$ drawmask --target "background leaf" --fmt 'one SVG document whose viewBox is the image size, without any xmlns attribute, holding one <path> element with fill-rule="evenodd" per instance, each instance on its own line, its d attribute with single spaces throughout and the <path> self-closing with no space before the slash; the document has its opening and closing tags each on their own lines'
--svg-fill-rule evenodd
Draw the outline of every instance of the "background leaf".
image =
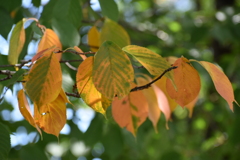
<svg viewBox="0 0 240 160">
<path fill-rule="evenodd" d="M 122 98 L 128 94 L 131 88 L 131 87 L 130 83 L 133 81 L 133 77 L 134 73 L 129 59 L 121 49 L 114 43 L 110 41 L 105 41 L 99 49 L 95 56 L 93 68 L 93 82 L 98 91 L 100 92 L 109 99 L 113 99 L 116 95 L 120 98 Z"/>
<path fill-rule="evenodd" d="M 100 46 L 103 42 L 108 41 L 112 41 L 116 44 L 121 48 L 126 46 L 129 45 L 130 45 L 130 38 L 128 34 L 123 27 L 118 24 L 115 22 L 107 18 L 106 18 L 104 22 L 104 24 L 101 30 L 100 35 Z"/>
<path fill-rule="evenodd" d="M 6 126 L 4 124 L 0 123 L 0 159 L 4 160 L 7 159 L 8 159 L 8 155 L 10 151 L 11 147 L 10 140 L 10 133 Z"/>
<path fill-rule="evenodd" d="M 109 1 L 103 0 L 99 0 L 100 6 L 101 6 L 102 14 L 110 19 L 114 21 L 117 21 L 118 19 L 119 14 L 117 5 L 115 1 L 113 0 L 107 0 Z"/>
<path fill-rule="evenodd" d="M 118 124 L 119 126 L 123 128 L 124 126 L 129 131 L 135 136 L 136 136 L 137 128 L 144 122 L 148 115 L 148 105 L 147 101 L 145 97 L 141 91 L 137 91 L 135 92 L 131 92 L 129 95 L 122 99 L 121 100 L 116 97 L 112 103 L 112 114 L 114 119 Z"/>
<path fill-rule="evenodd" d="M 170 97 L 176 101 L 179 105 L 183 107 L 188 104 L 192 101 L 198 96 L 201 86 L 200 82 L 200 78 L 198 72 L 194 69 L 190 63 L 186 58 L 182 57 L 175 61 L 176 62 L 172 65 L 175 66 L 179 67 L 178 68 L 173 70 L 174 72 L 174 80 L 177 87 L 177 92 L 174 88 L 170 80 L 167 80 L 167 85 L 166 83 L 167 89 L 167 91 Z"/>
<path fill-rule="evenodd" d="M 14 28 L 12 32 L 12 34 L 10 40 L 9 54 L 8 58 L 8 62 L 11 64 L 16 64 L 18 62 L 18 58 L 21 52 L 25 42 L 25 36 L 24 23 L 26 20 L 27 19 L 22 19 L 24 20 L 18 22 Z"/>
<path fill-rule="evenodd" d="M 96 111 L 101 113 L 105 115 L 106 110 L 109 105 L 110 107 L 110 101 L 105 98 L 95 87 L 92 80 L 92 72 L 94 57 L 92 56 L 90 57 L 89 57 L 84 61 L 82 62 L 78 68 L 76 80 L 77 84 L 77 88 L 79 93 L 81 97 L 85 102 L 85 103 Z M 103 101 L 108 101 L 108 103 L 103 103 Z"/>
<path fill-rule="evenodd" d="M 34 64 L 29 73 L 25 88 L 27 93 L 30 98 L 36 105 L 40 107 L 51 102 L 55 99 L 57 98 L 61 89 L 62 81 L 62 74 L 60 65 L 58 60 L 55 54 L 53 53 L 48 53 L 50 52 L 46 53 Z"/>
</svg>

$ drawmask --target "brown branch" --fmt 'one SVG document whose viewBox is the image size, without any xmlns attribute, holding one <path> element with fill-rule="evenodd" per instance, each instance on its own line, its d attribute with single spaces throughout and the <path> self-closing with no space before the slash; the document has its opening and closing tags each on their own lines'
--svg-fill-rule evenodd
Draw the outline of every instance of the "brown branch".
<svg viewBox="0 0 240 160">
<path fill-rule="evenodd" d="M 59 50 L 53 53 L 63 53 L 67 52 L 72 53 L 79 55 L 93 54 L 97 53 L 95 52 L 90 51 L 88 52 L 78 52 L 74 50 L 67 50 L 65 51 Z"/>
<path fill-rule="evenodd" d="M 177 66 L 172 66 L 174 67 L 171 67 L 167 69 L 158 77 L 149 83 L 141 86 L 136 87 L 131 89 L 130 92 L 132 92 L 145 89 L 149 88 L 151 85 L 157 81 L 163 77 L 161 76 L 163 76 L 168 72 L 172 70 L 177 68 Z"/>
<path fill-rule="evenodd" d="M 77 98 L 81 98 L 79 94 L 77 93 L 72 93 L 66 92 L 64 93 L 68 96 L 76 97 Z"/>
</svg>

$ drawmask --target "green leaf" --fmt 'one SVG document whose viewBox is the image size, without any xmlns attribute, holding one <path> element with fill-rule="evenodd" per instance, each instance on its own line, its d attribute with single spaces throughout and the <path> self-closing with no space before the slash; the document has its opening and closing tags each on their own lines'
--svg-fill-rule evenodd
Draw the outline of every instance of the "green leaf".
<svg viewBox="0 0 240 160">
<path fill-rule="evenodd" d="M 39 7 L 41 4 L 41 0 L 32 0 L 33 5 L 37 7 Z"/>
<path fill-rule="evenodd" d="M 30 144 L 26 146 L 22 146 L 21 151 L 20 149 L 19 155 L 21 160 L 46 160 L 48 159 L 46 155 L 46 154 L 42 148 L 38 148 L 38 146 L 34 144 Z"/>
<path fill-rule="evenodd" d="M 18 58 L 21 52 L 25 42 L 25 37 L 24 22 L 26 21 L 25 17 L 24 19 L 18 22 L 14 28 L 12 32 L 12 34 L 10 40 L 9 54 L 8 61 L 11 64 L 16 64 L 18 62 Z"/>
<path fill-rule="evenodd" d="M 80 43 L 80 35 L 76 28 L 75 29 L 74 25 L 63 19 L 53 19 L 52 22 L 52 27 L 53 29 L 60 39 L 61 43 L 62 43 L 63 47 L 76 46 L 78 46 Z"/>
<path fill-rule="evenodd" d="M 9 86 L 13 84 L 18 81 L 21 77 L 26 71 L 23 69 L 21 69 L 17 71 L 11 78 L 8 82 L 9 83 L 5 86 Z"/>
<path fill-rule="evenodd" d="M 99 49 L 95 56 L 93 68 L 93 81 L 95 86 L 98 90 L 100 92 L 104 95 L 109 99 L 113 99 L 116 95 L 121 98 L 128 94 L 131 88 L 131 87 L 130 83 L 133 81 L 134 75 L 133 69 L 130 61 L 126 54 L 114 43 L 110 41 L 105 41 Z"/>
<path fill-rule="evenodd" d="M 103 42 L 107 41 L 111 41 L 118 45 L 120 48 L 124 47 L 128 45 L 130 45 L 130 38 L 128 34 L 123 27 L 118 24 L 115 22 L 107 18 L 106 19 L 104 23 L 104 24 L 100 33 L 100 46 Z"/>
<path fill-rule="evenodd" d="M 100 5 L 102 10 L 102 14 L 107 17 L 114 21 L 117 21 L 118 19 L 119 13 L 117 5 L 115 1 L 113 0 L 99 0 Z"/>
<path fill-rule="evenodd" d="M 7 159 L 8 155 L 9 152 L 11 148 L 10 139 L 10 133 L 6 126 L 4 124 L 0 123 L 0 159 L 3 160 Z"/>
<path fill-rule="evenodd" d="M 58 0 L 58 1 L 54 7 L 53 12 L 55 18 L 61 19 L 65 19 L 70 22 L 76 27 L 74 28 L 79 28 L 81 24 L 82 16 L 82 12 L 80 4 L 81 3 L 77 0 L 67 0 L 69 1 L 63 0 Z"/>
<path fill-rule="evenodd" d="M 6 11 L 2 9 L 0 11 L 0 21 L 5 23 L 0 23 L 0 35 L 2 35 L 6 40 L 7 38 L 7 37 L 10 31 L 13 24 L 13 21 L 9 13 Z"/>
<path fill-rule="evenodd" d="M 161 74 L 167 69 L 171 67 L 171 65 L 163 58 L 158 54 L 146 48 L 134 45 L 131 45 L 124 47 L 122 50 L 128 53 L 134 57 L 136 59 L 148 70 L 150 74 L 156 76 Z M 169 73 L 165 74 L 168 78 L 173 79 L 173 73 L 171 72 L 167 72 Z"/>
<path fill-rule="evenodd" d="M 51 102 L 57 98 L 60 92 L 62 83 L 62 76 L 60 64 L 57 57 L 54 53 L 46 52 L 42 57 L 38 59 L 31 69 L 27 78 L 27 80 L 25 88 L 27 93 L 30 98 L 36 105 L 40 107 Z"/>
</svg>

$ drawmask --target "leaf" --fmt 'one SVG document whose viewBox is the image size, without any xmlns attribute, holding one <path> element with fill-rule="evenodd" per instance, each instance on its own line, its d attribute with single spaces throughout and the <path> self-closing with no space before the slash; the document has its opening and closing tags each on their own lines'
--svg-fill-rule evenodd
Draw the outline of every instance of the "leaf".
<svg viewBox="0 0 240 160">
<path fill-rule="evenodd" d="M 62 81 L 62 74 L 60 64 L 55 54 L 53 53 L 47 52 L 38 60 L 36 62 L 31 69 L 29 73 L 25 88 L 27 93 L 30 98 L 36 105 L 40 107 L 49 103 L 56 99 L 61 89 Z"/>
<path fill-rule="evenodd" d="M 3 9 L 1 9 L 0 12 L 0 21 L 5 23 L 1 23 L 0 26 L 0 35 L 2 35 L 6 40 L 11 29 L 13 24 L 13 20 L 8 12 Z"/>
<path fill-rule="evenodd" d="M 148 115 L 148 105 L 147 101 L 145 97 L 141 91 L 135 91 L 137 92 L 132 92 L 127 96 L 122 99 L 121 100 L 116 97 L 112 103 L 112 114 L 114 119 L 118 124 L 121 128 L 126 127 L 127 130 L 131 132 L 134 136 L 136 136 L 137 130 L 140 125 L 144 122 Z"/>
<path fill-rule="evenodd" d="M 42 133 L 40 129 L 35 122 L 32 114 L 27 100 L 24 92 L 22 88 L 18 93 L 18 101 L 19 109 L 21 113 L 25 119 L 26 120 L 34 127 L 35 127 L 41 136 L 42 136 Z"/>
<path fill-rule="evenodd" d="M 58 96 L 55 100 L 50 103 L 46 104 L 40 107 L 35 104 L 34 105 L 34 118 L 36 122 L 36 123 L 43 131 L 47 133 L 52 134 L 58 137 L 61 130 L 64 126 L 66 122 L 66 103 L 68 103 L 68 101 L 66 97 L 65 92 L 60 88 L 61 90 Z"/>
<path fill-rule="evenodd" d="M 235 100 L 233 90 L 231 83 L 228 78 L 220 68 L 213 64 L 209 62 L 203 61 L 192 60 L 192 61 L 197 62 L 203 66 L 207 71 L 210 75 L 213 81 L 215 87 L 217 91 L 227 102 L 231 110 L 233 111 L 233 102 L 234 102 L 238 103 Z"/>
<path fill-rule="evenodd" d="M 174 111 L 178 104 L 175 102 L 176 101 L 172 99 L 168 94 L 166 87 L 167 78 L 163 76 L 161 79 L 154 83 L 156 86 L 157 87 L 161 89 L 161 90 L 165 95 L 167 97 L 171 112 L 172 111 Z"/>
<path fill-rule="evenodd" d="M 95 87 L 92 80 L 92 72 L 94 57 L 92 56 L 90 57 L 89 57 L 79 65 L 77 73 L 76 82 L 77 80 L 77 88 L 79 93 L 81 97 L 85 102 L 86 104 L 92 108 L 97 112 L 99 112 L 105 115 L 106 110 L 109 105 L 110 107 L 110 101 L 105 98 Z M 108 103 L 102 103 L 106 101 L 107 102 L 108 100 Z"/>
<path fill-rule="evenodd" d="M 77 0 L 67 0 L 69 1 L 63 0 L 58 0 L 53 9 L 53 13 L 55 18 L 60 19 L 66 19 L 68 22 L 67 21 L 66 25 L 70 23 L 73 24 L 75 29 L 79 28 L 81 24 L 82 18 L 82 8 L 80 4 L 81 2 Z"/>
<path fill-rule="evenodd" d="M 176 62 L 172 65 L 179 67 L 176 69 L 174 69 L 174 80 L 177 87 L 177 92 L 174 88 L 170 81 L 171 80 L 167 80 L 167 84 L 166 85 L 169 96 L 176 101 L 179 105 L 183 107 L 188 104 L 192 101 L 198 96 L 201 86 L 200 82 L 200 78 L 198 72 L 195 70 L 187 59 L 183 57 L 182 57 L 175 61 Z"/>
<path fill-rule="evenodd" d="M 111 41 L 118 45 L 120 48 L 124 47 L 128 45 L 130 45 L 130 38 L 127 32 L 119 25 L 115 22 L 107 18 L 106 17 L 104 24 L 100 33 L 100 45 L 106 41 Z"/>
<path fill-rule="evenodd" d="M 151 87 L 148 88 L 141 91 L 144 95 L 148 103 L 148 116 L 152 123 L 156 132 L 157 132 L 157 124 L 159 120 L 161 113 L 161 111 L 159 107 L 157 97 L 153 88 Z M 137 77 L 136 79 L 138 86 L 141 86 L 146 84 L 150 82 L 152 80 L 146 75 L 140 75 L 144 77 Z"/>
<path fill-rule="evenodd" d="M 8 155 L 11 149 L 10 138 L 10 133 L 8 129 L 4 124 L 0 123 L 0 160 L 1 158 L 3 160 L 8 159 Z"/>
<path fill-rule="evenodd" d="M 73 24 L 68 22 L 66 19 L 54 18 L 52 21 L 52 27 L 53 29 L 57 34 L 58 35 L 63 46 L 66 48 L 70 46 L 78 46 L 80 43 L 80 35 L 78 31 L 74 26 Z"/>
<path fill-rule="evenodd" d="M 79 47 L 75 46 L 74 47 L 75 51 L 80 52 L 78 53 L 83 53 L 83 52 Z M 86 55 L 83 55 L 79 54 L 80 57 L 84 60 L 87 58 Z"/>
<path fill-rule="evenodd" d="M 23 48 L 25 41 L 25 35 L 24 24 L 26 20 L 24 17 L 23 20 L 19 21 L 14 28 L 11 35 L 10 42 L 9 52 L 8 61 L 11 64 L 16 64 L 18 62 L 18 58 Z"/>
<path fill-rule="evenodd" d="M 43 53 L 48 53 L 48 54 L 53 52 L 56 48 L 60 50 L 62 50 L 62 45 L 57 35 L 54 31 L 50 29 L 46 29 L 42 38 L 40 42 L 39 43 L 37 53 L 38 53 L 37 55 L 33 57 L 32 62 L 33 62 L 39 58 L 42 54 Z M 61 53 L 59 53 L 57 55 L 59 61 L 61 58 Z M 53 47 L 54 46 L 56 47 Z"/>
<path fill-rule="evenodd" d="M 102 14 L 107 17 L 114 21 L 117 21 L 118 19 L 119 13 L 117 5 L 115 1 L 113 0 L 107 0 L 109 1 L 103 0 L 99 0 L 100 6 L 101 6 Z"/>
<path fill-rule="evenodd" d="M 96 27 L 97 26 L 93 26 L 88 32 L 88 44 L 90 47 L 91 51 L 95 52 L 99 50 L 98 49 L 100 45 L 100 34 Z"/>
<path fill-rule="evenodd" d="M 130 83 L 133 81 L 134 72 L 129 59 L 121 49 L 114 43 L 110 41 L 105 41 L 99 49 L 95 56 L 93 68 L 93 82 L 98 91 L 100 92 L 109 99 L 113 99 L 116 95 L 120 98 L 122 98 L 126 96 L 130 91 L 131 87 Z"/>
<path fill-rule="evenodd" d="M 152 75 L 158 75 L 162 74 L 165 70 L 171 67 L 169 63 L 167 62 L 165 58 L 163 58 L 158 54 L 146 48 L 134 45 L 129 45 L 125 47 L 122 50 L 128 53 L 138 60 L 149 72 Z M 168 78 L 173 78 L 172 72 L 165 73 Z"/>
<path fill-rule="evenodd" d="M 193 109 L 195 105 L 198 100 L 199 97 L 197 96 L 194 100 L 185 106 L 189 111 L 189 117 L 191 118 L 193 113 Z"/>
</svg>

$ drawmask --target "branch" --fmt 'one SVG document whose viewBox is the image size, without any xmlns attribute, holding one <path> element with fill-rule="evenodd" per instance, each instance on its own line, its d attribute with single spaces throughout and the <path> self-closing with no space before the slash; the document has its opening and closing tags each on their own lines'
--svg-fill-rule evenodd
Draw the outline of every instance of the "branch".
<svg viewBox="0 0 240 160">
<path fill-rule="evenodd" d="M 61 50 L 59 50 L 53 53 L 63 53 L 67 52 L 72 53 L 79 55 L 93 54 L 97 53 L 95 52 L 90 51 L 88 52 L 78 52 L 74 50 L 63 50 L 65 51 Z"/>
<path fill-rule="evenodd" d="M 64 93 L 68 96 L 76 97 L 77 98 L 81 98 L 79 94 L 77 93 L 72 93 L 66 92 Z"/>
<path fill-rule="evenodd" d="M 172 70 L 177 68 L 177 66 L 172 66 L 174 67 L 171 67 L 167 69 L 158 77 L 156 79 L 145 85 L 139 86 L 131 89 L 130 92 L 132 92 L 145 89 L 149 88 L 151 85 L 157 81 L 163 77 L 161 76 L 163 76 L 168 72 Z"/>
</svg>

